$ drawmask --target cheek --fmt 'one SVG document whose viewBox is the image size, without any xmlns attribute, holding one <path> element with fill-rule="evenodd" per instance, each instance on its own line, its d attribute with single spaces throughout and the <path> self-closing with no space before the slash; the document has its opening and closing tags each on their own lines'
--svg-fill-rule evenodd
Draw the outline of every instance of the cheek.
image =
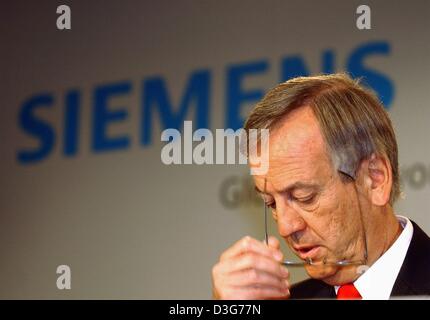
<svg viewBox="0 0 430 320">
<path fill-rule="evenodd" d="M 357 208 L 356 200 L 353 196 L 354 193 L 346 188 L 344 193 L 340 193 L 340 196 L 335 199 L 335 203 L 332 207 L 329 221 L 327 246 L 334 252 L 344 252 L 354 241 L 359 234 L 360 226 L 360 221 L 359 212 Z"/>
<path fill-rule="evenodd" d="M 329 248 L 337 248 L 340 243 L 345 241 L 345 238 L 349 237 L 351 228 L 353 225 L 350 218 L 351 200 L 347 193 L 343 191 L 339 192 L 332 192 L 325 197 L 320 209 L 321 210 L 320 214 L 324 221 L 322 228 L 322 235 L 324 240 Z"/>
<path fill-rule="evenodd" d="M 331 207 L 327 209 L 328 215 L 327 220 L 326 235 L 327 245 L 331 247 L 338 242 L 341 238 L 344 233 L 345 235 L 345 229 L 347 228 L 347 224 L 345 220 L 344 213 L 344 208 L 339 201 L 335 201 Z"/>
</svg>

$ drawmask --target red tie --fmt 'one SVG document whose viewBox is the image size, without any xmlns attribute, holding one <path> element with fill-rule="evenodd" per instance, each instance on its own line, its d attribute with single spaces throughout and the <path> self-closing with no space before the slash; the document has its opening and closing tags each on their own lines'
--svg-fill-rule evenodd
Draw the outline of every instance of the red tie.
<svg viewBox="0 0 430 320">
<path fill-rule="evenodd" d="M 337 294 L 337 299 L 341 299 L 339 300 L 346 299 L 360 299 L 362 298 L 360 294 L 353 284 L 351 283 L 347 284 L 346 284 L 339 287 Z"/>
</svg>

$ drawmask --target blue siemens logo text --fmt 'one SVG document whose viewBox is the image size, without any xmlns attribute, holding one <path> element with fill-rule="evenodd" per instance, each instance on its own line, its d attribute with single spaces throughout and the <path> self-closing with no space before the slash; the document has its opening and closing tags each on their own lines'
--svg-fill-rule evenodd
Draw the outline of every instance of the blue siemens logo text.
<svg viewBox="0 0 430 320">
<path fill-rule="evenodd" d="M 140 144 L 145 147 L 151 145 L 154 140 L 153 131 L 153 122 L 159 120 L 161 130 L 171 127 L 181 131 L 184 121 L 188 120 L 193 107 L 195 129 L 209 128 L 212 96 L 212 70 L 205 69 L 191 72 L 183 88 L 183 93 L 178 106 L 173 105 L 165 77 L 148 77 L 143 80 L 140 87 L 136 88 L 130 80 L 98 86 L 92 89 L 91 124 L 91 151 L 96 152 L 110 152 L 116 150 L 124 150 L 130 147 L 131 141 L 129 134 L 108 135 L 108 126 L 127 120 L 129 115 L 127 106 L 114 105 L 110 99 L 131 95 L 136 89 L 140 94 L 140 129 L 139 136 Z M 25 148 L 17 150 L 17 161 L 22 164 L 32 164 L 49 157 L 56 143 L 61 142 L 63 156 L 72 157 L 79 152 L 82 99 L 82 91 L 73 89 L 64 94 L 63 132 L 56 132 L 53 125 L 37 117 L 35 112 L 40 108 L 60 108 L 52 93 L 40 93 L 32 96 L 21 105 L 18 121 L 19 127 L 27 134 L 38 140 L 39 144 L 36 148 Z M 266 88 L 243 89 L 243 83 L 248 78 L 263 75 L 272 67 L 268 60 L 263 60 L 229 65 L 226 70 L 225 87 L 225 128 L 239 129 L 244 121 L 241 110 L 244 106 L 255 103 L 262 98 Z M 376 56 L 390 56 L 390 46 L 386 41 L 365 43 L 353 50 L 348 58 L 344 69 L 354 77 L 363 77 L 363 82 L 376 92 L 386 108 L 389 108 L 393 101 L 395 88 L 388 76 L 366 66 L 366 59 Z M 311 75 L 303 56 L 299 55 L 282 57 L 279 66 L 279 79 L 274 84 L 298 76 Z M 311 73 L 336 73 L 336 53 L 332 50 L 321 52 L 321 70 Z"/>
</svg>

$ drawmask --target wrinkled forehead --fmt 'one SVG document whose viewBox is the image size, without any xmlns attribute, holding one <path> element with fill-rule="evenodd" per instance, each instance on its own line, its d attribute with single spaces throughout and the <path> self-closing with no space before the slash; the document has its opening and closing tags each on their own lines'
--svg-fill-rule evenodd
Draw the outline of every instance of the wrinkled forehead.
<svg viewBox="0 0 430 320">
<path fill-rule="evenodd" d="M 331 174 L 331 161 L 317 120 L 312 111 L 309 107 L 304 107 L 294 111 L 278 123 L 274 128 L 270 130 L 269 143 L 269 169 L 267 175 L 257 177 L 257 181 L 266 178 L 276 184 L 281 182 L 297 180 L 310 180 L 317 179 L 322 173 Z"/>
<path fill-rule="evenodd" d="M 318 121 L 309 107 L 304 107 L 294 111 L 286 117 L 278 122 L 270 132 L 269 147 L 270 145 L 270 156 L 274 158 L 302 155 L 313 156 L 325 151 L 325 144 Z"/>
</svg>

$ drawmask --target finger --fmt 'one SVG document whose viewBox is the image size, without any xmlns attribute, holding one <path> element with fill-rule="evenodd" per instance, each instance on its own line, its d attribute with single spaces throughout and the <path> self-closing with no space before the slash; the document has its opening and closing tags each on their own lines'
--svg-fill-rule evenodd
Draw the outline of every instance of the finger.
<svg viewBox="0 0 430 320">
<path fill-rule="evenodd" d="M 247 269 L 249 270 L 244 270 L 238 273 L 234 276 L 226 277 L 224 281 L 225 284 L 231 286 L 239 287 L 260 286 L 264 286 L 276 288 L 280 290 L 284 290 L 289 289 L 290 285 L 288 279 L 274 276 L 272 274 L 254 269 Z"/>
<path fill-rule="evenodd" d="M 260 255 L 277 259 L 278 261 L 282 261 L 282 253 L 278 252 L 280 251 L 267 246 L 262 242 L 248 236 L 246 236 L 237 242 L 223 253 L 220 258 L 221 261 L 243 254 L 249 252 L 253 252 Z"/>
<path fill-rule="evenodd" d="M 269 236 L 268 241 L 268 246 L 271 248 L 278 250 L 280 249 L 280 244 L 279 240 L 275 237 L 273 236 Z"/>
<path fill-rule="evenodd" d="M 229 259 L 224 261 L 221 265 L 221 273 L 231 274 L 237 272 L 239 272 L 250 269 L 253 269 L 271 274 L 276 277 L 283 278 L 289 278 L 289 273 L 287 268 L 271 257 L 264 256 L 250 252 L 246 253 L 246 254 Z"/>
<path fill-rule="evenodd" d="M 284 290 L 280 290 L 272 287 L 257 287 L 253 286 L 253 287 L 240 288 L 236 290 L 235 299 L 257 300 L 268 299 L 285 299 L 289 298 L 290 294 L 288 289 Z"/>
</svg>

